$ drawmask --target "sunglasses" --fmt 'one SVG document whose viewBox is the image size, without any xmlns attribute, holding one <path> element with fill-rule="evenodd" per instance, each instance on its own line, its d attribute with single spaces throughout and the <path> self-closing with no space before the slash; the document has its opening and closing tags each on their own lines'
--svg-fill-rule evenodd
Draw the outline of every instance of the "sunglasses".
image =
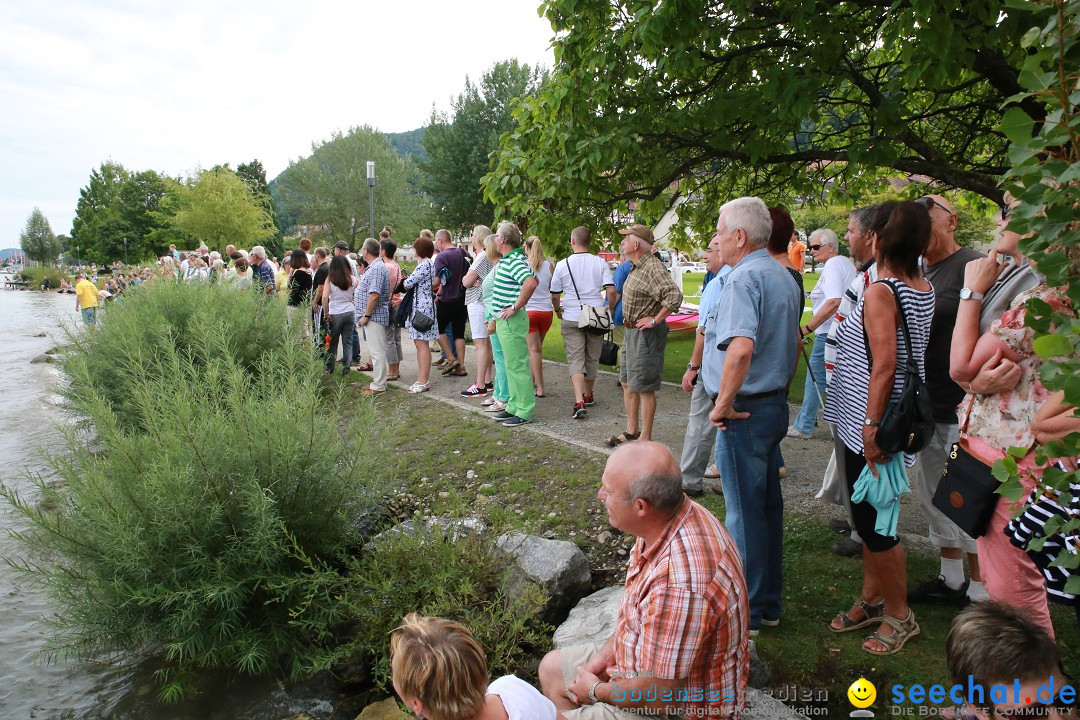
<svg viewBox="0 0 1080 720">
<path fill-rule="evenodd" d="M 814 244 L 816 245 L 811 245 L 807 248 L 811 251 L 816 251 L 822 248 L 824 246 L 821 244 Z"/>
<path fill-rule="evenodd" d="M 943 210 L 950 215 L 954 214 L 952 210 L 935 200 L 929 196 L 924 196 L 917 199 L 916 202 L 924 206 L 927 210 L 931 210 L 935 206 Z"/>
</svg>

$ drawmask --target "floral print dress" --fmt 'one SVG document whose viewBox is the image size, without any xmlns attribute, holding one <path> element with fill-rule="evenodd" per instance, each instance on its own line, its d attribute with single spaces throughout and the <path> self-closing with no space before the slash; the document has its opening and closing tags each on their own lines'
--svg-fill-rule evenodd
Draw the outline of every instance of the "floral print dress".
<svg viewBox="0 0 1080 720">
<path fill-rule="evenodd" d="M 405 287 L 414 289 L 413 294 L 413 306 L 412 313 L 422 312 L 435 320 L 436 316 L 432 287 L 434 276 L 434 265 L 431 258 L 420 261 L 413 273 L 404 280 Z M 409 335 L 411 339 L 431 342 L 438 338 L 438 325 L 436 321 L 426 332 L 419 332 L 412 324 L 412 316 L 410 316 L 409 329 Z"/>
</svg>

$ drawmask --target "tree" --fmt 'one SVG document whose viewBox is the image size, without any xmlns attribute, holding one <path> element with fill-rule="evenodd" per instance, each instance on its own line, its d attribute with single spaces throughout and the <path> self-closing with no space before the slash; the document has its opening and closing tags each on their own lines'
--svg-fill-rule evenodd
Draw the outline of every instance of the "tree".
<svg viewBox="0 0 1080 720">
<path fill-rule="evenodd" d="M 120 207 L 121 188 L 131 175 L 121 164 L 108 161 L 101 164 L 99 168 L 92 171 L 89 184 L 80 191 L 76 215 L 73 221 L 71 243 L 79 247 L 79 256 L 85 261 L 104 263 L 121 258 L 125 228 Z"/>
<path fill-rule="evenodd" d="M 276 205 L 269 188 L 264 167 L 257 158 L 248 163 L 242 163 L 237 166 L 236 173 L 246 183 L 253 193 L 257 197 L 269 216 L 275 229 L 275 234 L 270 243 L 275 253 L 281 254 L 283 247 L 281 240 L 282 234 L 277 214 Z"/>
<path fill-rule="evenodd" d="M 484 181 L 487 196 L 501 212 L 526 219 L 535 227 L 565 228 L 578 216 L 602 218 L 632 202 L 653 200 L 673 184 L 696 199 L 682 219 L 704 233 L 715 220 L 716 207 L 734 194 L 755 193 L 771 200 L 824 197 L 830 187 L 855 196 L 882 174 L 924 174 L 945 186 L 967 189 L 996 202 L 1002 197 L 996 182 L 1008 167 L 1005 137 L 996 127 L 1003 107 L 1020 106 L 1037 122 L 1047 110 L 1029 98 L 1015 98 L 1026 53 L 1018 41 L 1040 11 L 1040 4 L 983 0 L 959 3 L 942 0 L 782 0 L 764 5 L 756 0 L 653 2 L 642 0 L 547 0 L 541 7 L 552 24 L 557 65 L 549 82 L 516 110 L 517 126 L 503 137 L 497 165 Z"/>
<path fill-rule="evenodd" d="M 61 251 L 60 244 L 52 231 L 49 221 L 38 207 L 34 207 L 20 236 L 20 247 L 31 260 L 46 264 L 54 262 Z"/>
<path fill-rule="evenodd" d="M 355 249 L 358 238 L 376 235 L 369 226 L 369 194 L 366 176 L 366 161 L 376 162 L 376 180 L 374 194 L 376 228 L 388 223 L 395 228 L 395 237 L 413 236 L 430 217 L 427 200 L 415 186 L 418 170 L 412 161 L 397 154 L 385 136 L 368 126 L 350 129 L 345 135 L 337 131 L 327 142 L 312 145 L 312 155 L 294 162 L 273 182 L 281 200 L 281 213 L 299 223 L 324 228 L 330 242 L 344 240 Z"/>
<path fill-rule="evenodd" d="M 252 247 L 274 238 L 275 230 L 266 207 L 242 178 L 229 168 L 222 167 L 197 173 L 196 177 L 183 186 L 177 201 L 177 211 L 169 221 L 174 229 L 211 248 L 221 251 L 230 243 L 240 247 Z"/>
<path fill-rule="evenodd" d="M 479 222 L 490 222 L 494 216 L 495 206 L 485 199 L 480 181 L 492 168 L 492 154 L 498 150 L 500 136 L 514 127 L 513 108 L 520 99 L 534 94 L 547 75 L 543 70 L 512 59 L 497 63 L 482 75 L 479 85 L 474 85 L 467 76 L 464 91 L 452 100 L 450 115 L 434 111 L 422 140 L 429 160 L 422 165 L 426 174 L 424 186 L 437 205 L 441 222 L 451 228 L 465 233 Z"/>
<path fill-rule="evenodd" d="M 147 170 L 132 174 L 121 184 L 117 200 L 121 222 L 118 228 L 122 234 L 119 238 L 113 237 L 101 239 L 112 259 L 119 258 L 124 251 L 123 242 L 127 240 L 126 255 L 132 263 L 149 256 L 158 257 L 166 253 L 169 244 L 186 245 L 189 241 L 187 237 L 173 228 L 170 221 L 176 201 L 181 191 L 181 184 L 176 180 L 162 175 L 152 170 Z"/>
</svg>

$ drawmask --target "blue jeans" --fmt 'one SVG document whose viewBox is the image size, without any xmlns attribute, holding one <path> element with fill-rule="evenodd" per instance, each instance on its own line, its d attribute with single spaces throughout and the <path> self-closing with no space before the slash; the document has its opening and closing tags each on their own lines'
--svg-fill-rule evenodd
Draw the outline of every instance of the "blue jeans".
<svg viewBox="0 0 1080 720">
<path fill-rule="evenodd" d="M 820 406 L 819 393 L 822 398 L 826 394 L 825 351 L 826 342 L 824 335 L 817 335 L 812 352 L 809 356 L 809 367 L 805 377 L 803 401 L 801 409 L 793 424 L 796 430 L 805 434 L 810 434 L 815 427 Z M 816 392 L 814 386 L 816 380 L 817 388 Z"/>
<path fill-rule="evenodd" d="M 349 370 L 353 354 L 353 347 L 355 328 L 353 311 L 330 316 L 330 329 L 331 339 L 329 349 L 326 358 L 326 371 L 332 371 L 336 358 L 339 338 L 343 344 L 342 373 L 347 374 Z"/>
<path fill-rule="evenodd" d="M 735 542 L 742 560 L 748 589 L 751 629 L 757 629 L 763 619 L 774 620 L 780 618 L 782 582 L 783 503 L 779 475 L 779 445 L 786 432 L 789 416 L 786 398 L 782 394 L 751 400 L 735 400 L 735 409 L 751 413 L 748 418 L 727 421 L 727 430 L 717 430 L 715 456 L 721 475 L 726 506 L 725 526 Z"/>
</svg>

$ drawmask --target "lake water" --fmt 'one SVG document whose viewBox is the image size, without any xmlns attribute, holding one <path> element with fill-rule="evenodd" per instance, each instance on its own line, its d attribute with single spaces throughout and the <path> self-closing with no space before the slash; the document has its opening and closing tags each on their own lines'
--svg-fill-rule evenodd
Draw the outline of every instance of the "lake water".
<svg viewBox="0 0 1080 720">
<path fill-rule="evenodd" d="M 355 716 L 348 701 L 329 683 L 315 683 L 287 689 L 276 681 L 249 681 L 233 684 L 210 678 L 202 695 L 172 706 L 157 702 L 149 666 L 126 673 L 106 663 L 49 662 L 42 654 L 47 630 L 40 621 L 52 612 L 44 593 L 6 563 L 0 562 L 0 717 L 5 720 L 29 718 L 75 720 L 102 718 L 121 720 L 279 720 L 304 711 L 315 720 Z M 28 473 L 50 475 L 46 457 L 65 451 L 60 425 L 67 421 L 56 389 L 64 380 L 56 365 L 29 361 L 66 340 L 60 324 L 78 325 L 74 295 L 0 290 L 0 378 L 0 480 L 33 497 Z M 0 532 L 0 557 L 16 559 L 23 555 L 22 546 L 5 532 Z M 23 522 L 2 503 L 0 507 L 0 530 L 20 530 Z"/>
</svg>

